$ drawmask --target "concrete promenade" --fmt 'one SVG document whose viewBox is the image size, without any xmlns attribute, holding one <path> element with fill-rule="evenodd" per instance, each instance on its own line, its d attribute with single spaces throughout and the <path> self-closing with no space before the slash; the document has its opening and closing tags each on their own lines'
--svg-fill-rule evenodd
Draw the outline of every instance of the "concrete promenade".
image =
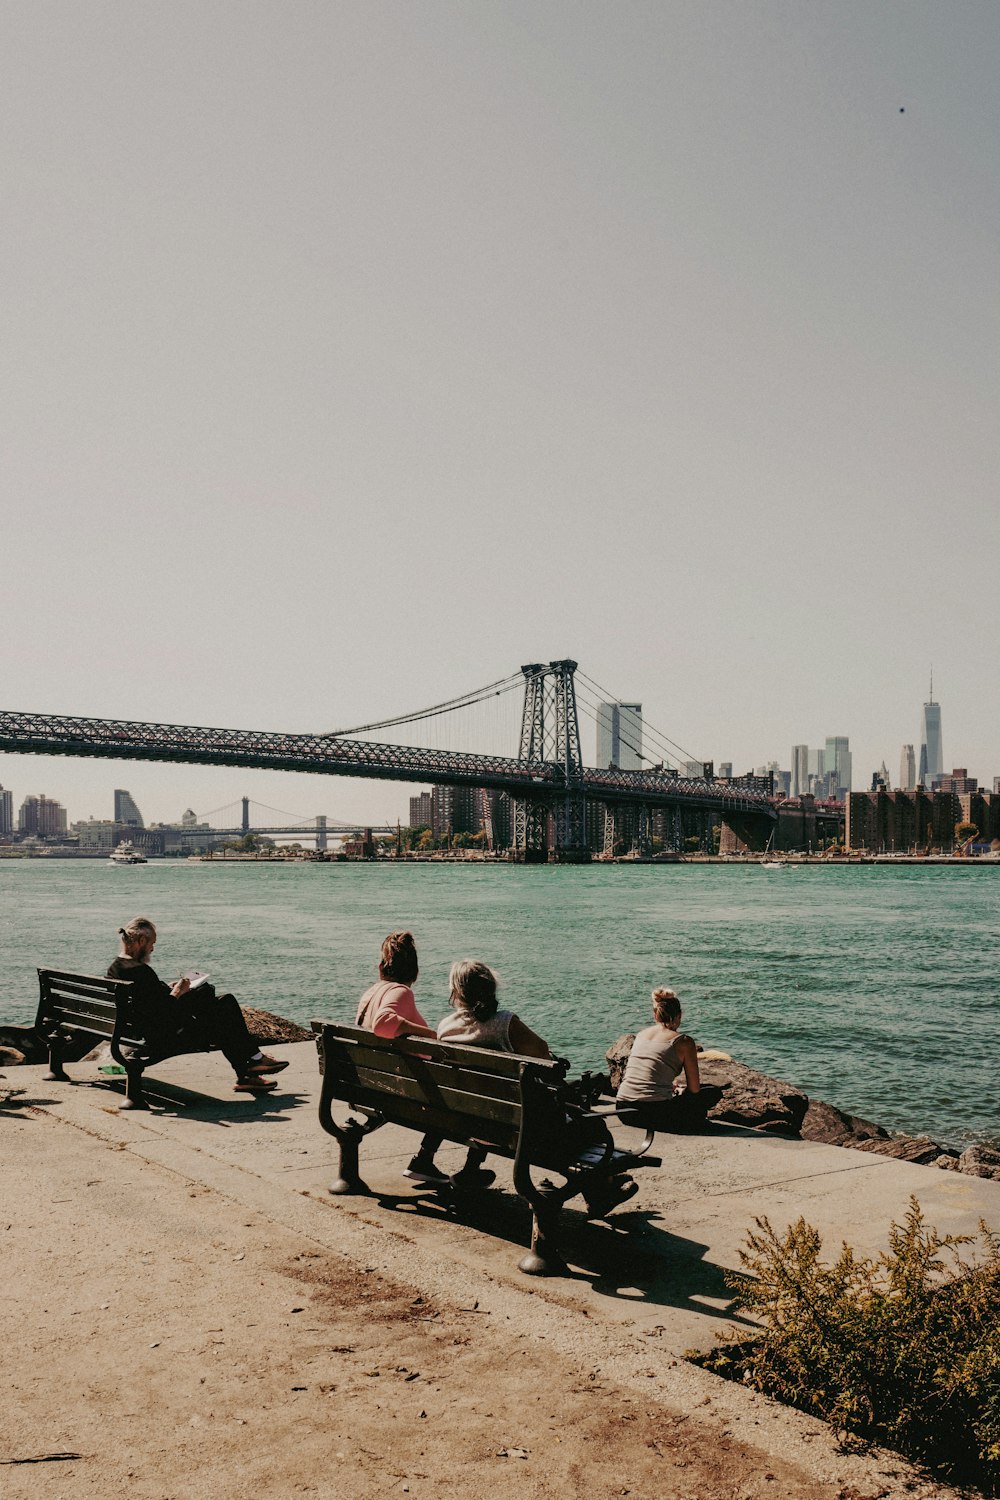
<svg viewBox="0 0 1000 1500">
<path fill-rule="evenodd" d="M 233 1095 L 227 1064 L 218 1055 L 179 1058 L 149 1072 L 150 1112 L 118 1112 L 115 1087 L 90 1062 L 71 1065 L 73 1084 L 44 1082 L 41 1067 L 9 1069 L 7 1082 L 27 1090 L 22 1106 L 3 1113 L 6 1266 L 37 1267 L 38 1284 L 13 1321 L 8 1278 L 1 1324 L 10 1370 L 25 1374 L 10 1351 L 31 1345 L 33 1359 L 52 1361 L 51 1379 L 13 1380 L 13 1418 L 0 1460 L 71 1450 L 77 1458 L 4 1469 L 11 1496 L 282 1496 L 301 1493 L 327 1497 L 472 1493 L 460 1464 L 428 1446 L 412 1473 L 371 1435 L 351 1477 L 314 1473 L 321 1431 L 313 1417 L 297 1428 L 285 1412 L 273 1432 L 262 1414 L 242 1417 L 249 1445 L 278 1444 L 271 1470 L 249 1463 L 245 1477 L 209 1478 L 223 1448 L 207 1449 L 194 1470 L 177 1473 L 168 1436 L 153 1455 L 140 1443 L 130 1471 L 117 1453 L 84 1451 L 99 1419 L 116 1432 L 122 1393 L 109 1373 L 104 1394 L 81 1395 L 60 1415 L 60 1348 L 74 1380 L 82 1333 L 99 1336 L 119 1310 L 112 1350 L 137 1379 L 165 1340 L 126 1337 L 130 1275 L 159 1264 L 163 1283 L 145 1290 L 169 1301 L 180 1321 L 171 1338 L 185 1339 L 185 1278 L 214 1265 L 216 1282 L 191 1283 L 192 1312 L 199 1330 L 161 1404 L 214 1368 L 211 1298 L 274 1307 L 267 1248 L 281 1243 L 284 1263 L 338 1264 L 342 1322 L 365 1277 L 412 1292 L 406 1304 L 433 1307 L 434 1328 L 472 1329 L 454 1338 L 454 1361 L 488 1323 L 495 1368 L 522 1371 L 519 1403 L 551 1399 L 554 1422 L 562 1389 L 557 1369 L 591 1372 L 589 1411 L 655 1409 L 699 1434 L 691 1457 L 664 1461 L 656 1495 L 699 1496 L 940 1496 L 947 1491 L 917 1478 L 895 1456 L 844 1454 L 824 1426 L 709 1375 L 682 1360 L 685 1349 L 708 1349 L 732 1319 L 724 1278 L 754 1217 L 766 1215 L 778 1230 L 802 1215 L 820 1230 L 830 1257 L 845 1238 L 859 1251 L 877 1252 L 914 1193 L 939 1231 L 974 1232 L 981 1217 L 1000 1229 L 1000 1185 L 861 1153 L 718 1126 L 698 1137 L 657 1137 L 662 1166 L 637 1173 L 641 1191 L 605 1224 L 566 1212 L 568 1279 L 532 1280 L 517 1271 L 530 1217 L 512 1192 L 508 1163 L 493 1161 L 499 1179 L 461 1224 L 448 1217 L 435 1195 L 401 1176 L 414 1136 L 388 1126 L 364 1143 L 360 1159 L 370 1196 L 331 1198 L 337 1146 L 317 1125 L 318 1072 L 311 1042 L 271 1049 L 291 1060 L 274 1094 L 256 1099 Z M 482 1429 L 479 1461 L 496 1471 L 488 1483 L 497 1496 L 643 1494 L 622 1469 L 617 1489 L 603 1470 L 558 1469 L 577 1420 L 565 1412 L 555 1424 L 547 1465 L 535 1447 L 528 1458 Z M 341 1346 L 335 1332 L 314 1330 L 307 1356 L 293 1346 L 303 1324 L 285 1316 L 266 1335 L 283 1360 L 313 1364 Z M 341 1392 L 362 1403 L 376 1383 L 341 1371 Z M 416 1421 L 434 1418 L 419 1382 L 399 1389 L 423 1402 Z M 462 1150 L 445 1146 L 438 1161 L 457 1168 Z M 289 1388 L 304 1403 L 316 1373 Z M 264 1358 L 249 1334 L 247 1368 Z M 478 1435 L 481 1419 L 469 1409 L 463 1418 Z M 179 1251 L 196 1234 L 200 1255 Z M 711 1453 L 716 1470 L 695 1473 Z M 246 1245 L 233 1249 L 235 1223 Z M 264 1360 L 259 1381 L 274 1376 Z"/>
</svg>

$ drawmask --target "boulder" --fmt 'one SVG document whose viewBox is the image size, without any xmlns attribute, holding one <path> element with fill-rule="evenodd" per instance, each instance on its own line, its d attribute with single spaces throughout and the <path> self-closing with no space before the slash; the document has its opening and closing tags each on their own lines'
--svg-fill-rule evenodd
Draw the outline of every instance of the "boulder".
<svg viewBox="0 0 1000 1500">
<path fill-rule="evenodd" d="M 25 1060 L 24 1054 L 17 1049 L 8 1046 L 0 1045 L 0 1067 L 7 1066 L 15 1066 L 23 1064 Z"/>
<path fill-rule="evenodd" d="M 258 1044 L 269 1045 L 312 1040 L 313 1034 L 310 1029 L 295 1022 L 269 1012 L 244 1005 L 241 1008 L 250 1034 Z"/>
<path fill-rule="evenodd" d="M 700 1064 L 700 1072 L 703 1082 L 723 1088 L 723 1099 L 709 1111 L 709 1119 L 741 1125 L 764 1132 L 789 1136 L 798 1136 L 809 1102 L 807 1095 L 794 1086 L 766 1075 L 736 1061 L 709 1060 Z"/>
<path fill-rule="evenodd" d="M 862 1140 L 880 1139 L 889 1140 L 889 1132 L 879 1125 L 843 1111 L 821 1100 L 811 1098 L 801 1128 L 802 1139 L 841 1146 L 851 1146 Z"/>
<path fill-rule="evenodd" d="M 956 1169 L 964 1174 L 992 1180 L 1000 1181 L 1000 1150 L 983 1145 L 972 1145 L 962 1152 L 956 1163 Z"/>
<path fill-rule="evenodd" d="M 895 1159 L 923 1165 L 937 1165 L 942 1156 L 956 1157 L 957 1153 L 952 1152 L 926 1136 L 914 1137 L 905 1136 L 862 1140 L 850 1143 L 853 1149 L 881 1154 Z"/>
<path fill-rule="evenodd" d="M 627 1060 L 635 1040 L 635 1034 L 626 1034 L 614 1042 L 606 1052 L 606 1060 L 608 1064 L 611 1088 L 612 1093 L 617 1093 L 623 1077 Z"/>
<path fill-rule="evenodd" d="M 48 1059 L 48 1052 L 44 1040 L 33 1027 L 14 1025 L 1 1025 L 0 1030 L 0 1047 L 20 1055 L 15 1058 L 5 1056 L 3 1060 L 7 1065 L 28 1064 L 45 1064 Z"/>
</svg>

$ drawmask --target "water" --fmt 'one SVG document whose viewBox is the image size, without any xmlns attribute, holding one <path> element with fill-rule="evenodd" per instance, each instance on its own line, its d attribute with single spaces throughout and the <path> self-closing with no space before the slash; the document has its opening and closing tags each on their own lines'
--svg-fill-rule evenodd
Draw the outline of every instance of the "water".
<svg viewBox="0 0 1000 1500">
<path fill-rule="evenodd" d="M 24 1023 L 34 1019 L 37 965 L 102 974 L 116 950 L 115 929 L 134 914 L 152 916 L 159 930 L 155 967 L 167 979 L 196 964 L 245 1001 L 293 1018 L 353 1021 L 356 997 L 374 978 L 380 940 L 392 928 L 409 927 L 417 937 L 422 969 L 415 993 L 432 1025 L 446 1012 L 448 966 L 456 957 L 481 956 L 502 974 L 504 1003 L 517 1011 L 578 1069 L 600 1067 L 609 1042 L 648 1021 L 650 988 L 667 982 L 682 995 L 686 1026 L 698 1040 L 881 1124 L 959 1145 L 972 1139 L 1000 1143 L 1000 1088 L 997 1067 L 1000 871 L 939 867 L 760 868 L 677 866 L 522 867 L 501 865 L 204 864 L 164 861 L 117 869 L 101 861 L 0 861 L 0 1019 Z"/>
</svg>

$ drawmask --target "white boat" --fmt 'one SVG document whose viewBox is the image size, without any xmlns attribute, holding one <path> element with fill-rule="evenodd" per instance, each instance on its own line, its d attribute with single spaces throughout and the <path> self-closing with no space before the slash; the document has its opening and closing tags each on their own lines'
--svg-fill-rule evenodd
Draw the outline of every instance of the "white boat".
<svg viewBox="0 0 1000 1500">
<path fill-rule="evenodd" d="M 774 835 L 773 830 L 759 862 L 761 867 L 767 869 L 783 869 L 787 868 L 787 861 L 777 857 L 772 850 Z"/>
<path fill-rule="evenodd" d="M 116 865 L 127 865 L 142 864 L 148 862 L 146 855 L 137 850 L 130 841 L 122 841 L 113 851 L 109 857 L 109 862 Z"/>
</svg>

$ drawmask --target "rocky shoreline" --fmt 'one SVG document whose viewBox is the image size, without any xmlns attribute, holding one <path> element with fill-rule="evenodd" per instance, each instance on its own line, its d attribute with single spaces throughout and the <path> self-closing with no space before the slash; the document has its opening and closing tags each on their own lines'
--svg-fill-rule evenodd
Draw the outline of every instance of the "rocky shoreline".
<svg viewBox="0 0 1000 1500">
<path fill-rule="evenodd" d="M 842 1110 L 822 1100 L 812 1099 L 798 1087 L 771 1077 L 734 1060 L 708 1052 L 699 1064 L 703 1081 L 723 1089 L 723 1100 L 709 1112 L 709 1118 L 765 1132 L 884 1155 L 896 1159 L 1000 1182 L 1000 1151 L 984 1144 L 973 1144 L 960 1152 L 926 1137 L 894 1133 L 875 1123 Z M 630 1034 L 619 1038 L 606 1053 L 613 1092 L 617 1090 L 635 1036 Z"/>
<path fill-rule="evenodd" d="M 960 1152 L 925 1135 L 915 1136 L 891 1132 L 876 1123 L 844 1111 L 824 1101 L 810 1098 L 804 1091 L 711 1050 L 702 1057 L 700 1069 L 703 1080 L 723 1089 L 723 1099 L 709 1112 L 709 1118 L 765 1132 L 884 1155 L 894 1159 L 1000 1182 L 1000 1150 L 984 1144 L 972 1144 Z M 0 1067 L 46 1063 L 47 1047 L 31 1026 L 0 1026 Z M 298 1023 L 262 1010 L 243 1006 L 249 1031 L 262 1046 L 309 1040 L 312 1033 Z M 617 1090 L 635 1035 L 627 1033 L 612 1044 L 606 1055 L 612 1091 Z M 0 1104 L 21 1092 L 6 1085 L 0 1074 Z"/>
</svg>

